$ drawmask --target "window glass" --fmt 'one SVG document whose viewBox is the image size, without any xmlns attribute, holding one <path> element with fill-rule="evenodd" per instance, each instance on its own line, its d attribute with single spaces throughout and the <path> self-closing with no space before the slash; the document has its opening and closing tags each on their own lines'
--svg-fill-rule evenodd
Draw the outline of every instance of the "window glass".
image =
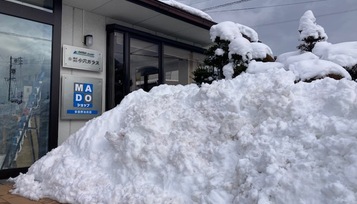
<svg viewBox="0 0 357 204">
<path fill-rule="evenodd" d="M 17 3 L 23 5 L 32 7 L 51 12 L 53 11 L 53 0 L 6 0 L 15 3 Z"/>
<path fill-rule="evenodd" d="M 50 82 L 51 70 L 52 36 L 52 26 L 1 14 L 0 15 L 0 76 L 4 76 L 0 81 L 0 169 L 7 169 L 25 167 L 29 166 L 48 151 L 49 114 L 50 94 L 51 80 Z"/>
<path fill-rule="evenodd" d="M 164 46 L 163 68 L 165 74 L 164 83 L 173 85 L 180 84 L 188 84 L 189 80 L 189 69 L 192 64 L 191 57 L 192 59 L 191 53 L 190 51 L 177 48 L 169 46 Z"/>
<path fill-rule="evenodd" d="M 192 54 L 192 58 L 191 63 L 192 61 L 192 66 L 189 67 L 189 79 L 188 77 L 189 83 L 194 83 L 193 76 L 193 71 L 198 68 L 198 67 L 203 65 L 205 63 L 203 63 L 205 56 L 204 54 L 193 52 Z"/>
<path fill-rule="evenodd" d="M 122 33 L 116 33 L 118 32 L 114 33 L 114 44 L 115 42 L 114 49 L 114 74 L 115 72 L 114 80 L 115 100 L 115 104 L 119 104 L 126 94 L 125 88 L 125 84 L 126 80 L 125 77 L 124 56 L 124 42 L 123 37 L 124 37 Z"/>
<path fill-rule="evenodd" d="M 159 63 L 158 49 L 158 45 L 153 43 L 140 40 L 131 38 L 130 43 L 130 92 L 141 88 L 146 91 L 149 91 L 153 87 L 159 84 L 159 71 L 158 67 Z"/>
</svg>

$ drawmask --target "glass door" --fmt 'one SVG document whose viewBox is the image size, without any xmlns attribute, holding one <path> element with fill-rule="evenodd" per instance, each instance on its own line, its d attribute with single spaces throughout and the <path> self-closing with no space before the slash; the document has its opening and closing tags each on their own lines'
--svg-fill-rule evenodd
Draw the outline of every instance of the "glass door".
<svg viewBox="0 0 357 204">
<path fill-rule="evenodd" d="M 131 37 L 130 42 L 130 92 L 138 89 L 142 89 L 145 91 L 149 91 L 151 88 L 160 84 L 159 77 L 159 51 L 158 53 L 159 48 L 158 44 L 155 44 L 150 42 L 139 40 Z"/>
<path fill-rule="evenodd" d="M 3 76 L 0 80 L 0 170 L 27 167 L 48 152 L 50 99 L 52 51 L 52 26 L 45 24 L 6 15 L 0 13 L 0 76 Z"/>
</svg>

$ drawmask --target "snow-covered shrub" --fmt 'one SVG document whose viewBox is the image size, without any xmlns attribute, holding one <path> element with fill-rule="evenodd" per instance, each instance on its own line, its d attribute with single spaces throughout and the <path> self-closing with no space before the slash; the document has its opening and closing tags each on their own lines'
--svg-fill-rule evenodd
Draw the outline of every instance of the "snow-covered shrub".
<svg viewBox="0 0 357 204">
<path fill-rule="evenodd" d="M 218 24 L 211 27 L 210 32 L 211 39 L 214 44 L 208 48 L 205 54 L 204 67 L 199 68 L 193 72 L 194 77 L 193 78 L 197 84 L 212 82 L 206 80 L 207 74 L 211 73 L 211 79 L 216 80 L 227 78 L 229 79 L 233 78 L 246 71 L 251 60 L 266 62 L 274 62 L 274 57 L 272 51 L 268 46 L 260 42 L 257 34 L 255 30 L 246 26 L 236 23 L 230 21 L 226 21 Z M 213 72 L 209 70 L 217 70 L 217 72 Z M 226 67 L 226 71 L 224 72 L 224 67 Z M 233 71 L 230 71 L 232 67 Z M 202 69 L 207 69 L 206 71 Z"/>
<path fill-rule="evenodd" d="M 308 9 L 303 15 L 300 19 L 299 29 L 298 30 L 300 34 L 300 38 L 298 39 L 302 42 L 301 43 L 297 48 L 301 50 L 302 51 L 307 51 L 311 52 L 317 42 L 325 41 L 329 38 L 325 32 L 323 27 L 317 24 L 316 23 L 316 19 L 312 11 Z"/>
</svg>

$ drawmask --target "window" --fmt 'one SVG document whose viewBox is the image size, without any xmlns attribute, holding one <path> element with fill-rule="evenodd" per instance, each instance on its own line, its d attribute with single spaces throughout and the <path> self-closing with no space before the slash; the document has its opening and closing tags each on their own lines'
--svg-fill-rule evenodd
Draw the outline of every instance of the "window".
<svg viewBox="0 0 357 204">
<path fill-rule="evenodd" d="M 51 77 L 52 35 L 52 26 L 1 14 L 0 15 L 0 51 L 0 75 L 5 77 L 1 80 L 0 93 L 0 161 L 1 169 L 7 169 L 24 167 L 28 167 L 40 157 L 47 153 L 48 149 L 48 137 L 49 115 Z"/>
<path fill-rule="evenodd" d="M 149 91 L 151 88 L 160 84 L 159 79 L 159 66 L 158 45 L 153 43 L 131 38 L 130 43 L 130 92 L 141 88 L 145 91 Z"/>
<path fill-rule="evenodd" d="M 163 57 L 164 62 L 163 64 L 165 76 L 165 83 L 168 84 L 174 85 L 179 84 L 188 84 L 189 70 L 189 65 L 191 52 L 190 51 L 177 48 L 170 46 L 164 46 L 164 59 Z"/>
<path fill-rule="evenodd" d="M 108 38 L 107 57 L 107 77 L 106 109 L 108 110 L 119 104 L 124 97 L 131 92 L 140 89 L 146 91 L 150 91 L 153 87 L 163 83 L 172 85 L 181 84 L 187 84 L 192 82 L 192 71 L 198 67 L 202 62 L 204 57 L 203 53 L 204 49 L 164 38 L 140 31 L 115 24 L 107 26 Z"/>
</svg>

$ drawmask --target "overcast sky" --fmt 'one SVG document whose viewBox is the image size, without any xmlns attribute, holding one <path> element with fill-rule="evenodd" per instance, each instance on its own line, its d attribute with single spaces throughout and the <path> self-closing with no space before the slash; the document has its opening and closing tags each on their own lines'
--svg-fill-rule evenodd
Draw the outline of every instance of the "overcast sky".
<svg viewBox="0 0 357 204">
<path fill-rule="evenodd" d="M 258 32 L 260 40 L 271 48 L 274 54 L 278 55 L 282 53 L 297 50 L 296 46 L 299 44 L 298 39 L 298 33 L 299 19 L 306 10 L 312 10 L 317 20 L 316 23 L 323 27 L 328 36 L 328 42 L 335 43 L 350 41 L 357 41 L 357 0 L 237 0 L 177 0 L 177 1 L 199 9 L 207 13 L 213 18 L 215 22 L 230 21 L 249 26 Z"/>
</svg>

